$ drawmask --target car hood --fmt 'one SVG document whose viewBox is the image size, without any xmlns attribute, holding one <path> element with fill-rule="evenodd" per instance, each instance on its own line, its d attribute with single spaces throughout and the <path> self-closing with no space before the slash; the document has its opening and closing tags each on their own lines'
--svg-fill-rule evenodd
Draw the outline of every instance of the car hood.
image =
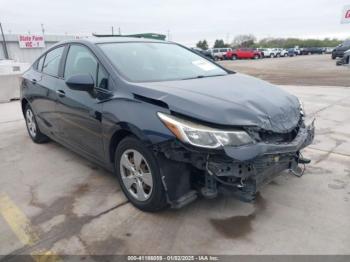
<svg viewBox="0 0 350 262">
<path fill-rule="evenodd" d="M 197 119 L 214 124 L 230 126 L 256 126 L 266 130 L 277 132 L 288 132 L 298 124 L 300 116 L 299 102 L 296 97 L 269 83 L 243 74 L 236 73 L 223 76 L 201 78 L 197 79 L 159 82 L 143 83 L 133 86 L 131 91 L 135 94 L 152 99 L 161 101 L 167 104 L 170 110 Z"/>
</svg>

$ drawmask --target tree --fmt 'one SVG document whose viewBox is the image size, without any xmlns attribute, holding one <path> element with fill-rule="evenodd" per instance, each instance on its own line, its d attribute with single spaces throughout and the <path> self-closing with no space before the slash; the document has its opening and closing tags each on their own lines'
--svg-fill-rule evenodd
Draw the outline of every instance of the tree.
<svg viewBox="0 0 350 262">
<path fill-rule="evenodd" d="M 284 48 L 289 48 L 297 46 L 302 47 L 334 47 L 340 44 L 342 41 L 338 39 L 332 39 L 326 38 L 322 40 L 323 39 L 310 39 L 288 38 L 265 38 L 263 39 L 262 39 L 258 42 L 254 44 L 254 47 L 273 48 L 277 47 Z"/>
<path fill-rule="evenodd" d="M 250 34 L 246 35 L 238 35 L 233 39 L 232 46 L 235 47 L 249 47 L 253 46 L 256 41 L 256 37 L 254 35 Z"/>
<path fill-rule="evenodd" d="M 200 41 L 196 44 L 197 47 L 202 49 L 203 50 L 207 50 L 209 47 L 207 42 L 204 38 L 204 40 Z"/>
<path fill-rule="evenodd" d="M 214 44 L 214 48 L 222 48 L 230 46 L 226 44 L 225 44 L 223 40 L 221 39 L 216 39 Z"/>
</svg>

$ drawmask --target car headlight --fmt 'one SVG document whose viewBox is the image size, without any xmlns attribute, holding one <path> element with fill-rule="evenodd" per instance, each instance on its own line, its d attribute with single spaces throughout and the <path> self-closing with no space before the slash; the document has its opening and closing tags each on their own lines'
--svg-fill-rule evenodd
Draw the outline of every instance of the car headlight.
<svg viewBox="0 0 350 262">
<path fill-rule="evenodd" d="M 239 130 L 222 130 L 209 127 L 186 120 L 170 115 L 158 112 L 158 116 L 168 129 L 181 141 L 195 146 L 207 148 L 218 148 L 224 146 L 238 146 L 252 143 L 254 142 L 250 136 L 245 131 Z"/>
</svg>

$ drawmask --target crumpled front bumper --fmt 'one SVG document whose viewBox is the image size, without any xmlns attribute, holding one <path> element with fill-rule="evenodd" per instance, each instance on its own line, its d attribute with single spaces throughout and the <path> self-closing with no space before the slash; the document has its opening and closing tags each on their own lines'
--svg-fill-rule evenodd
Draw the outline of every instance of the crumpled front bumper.
<svg viewBox="0 0 350 262">
<path fill-rule="evenodd" d="M 163 152 L 159 156 L 163 182 L 168 195 L 168 201 L 174 207 L 178 207 L 188 203 L 194 199 L 196 195 L 192 185 L 194 179 L 193 174 L 199 174 L 205 181 L 204 189 L 201 193 L 205 192 L 211 197 L 220 192 L 232 194 L 244 201 L 250 201 L 254 199 L 256 194 L 263 185 L 268 183 L 285 170 L 292 170 L 297 173 L 299 161 L 301 156 L 299 151 L 313 142 L 315 130 L 314 123 L 314 119 L 309 119 L 301 126 L 297 135 L 291 143 L 271 144 L 261 142 L 249 145 L 237 147 L 226 147 L 222 152 L 192 150 L 178 143 L 174 143 L 164 144 L 155 150 L 159 152 Z"/>
<path fill-rule="evenodd" d="M 218 181 L 218 190 L 227 194 L 232 194 L 244 201 L 250 201 L 254 199 L 257 193 L 262 186 L 270 182 L 284 170 L 290 170 L 298 176 L 302 175 L 298 167 L 300 159 L 300 155 L 299 151 L 313 142 L 315 130 L 314 123 L 314 119 L 309 119 L 299 131 L 293 142 L 281 144 L 276 144 L 258 143 L 241 147 L 229 148 L 225 148 L 225 153 L 232 161 L 221 162 L 220 159 L 208 161 L 207 169 L 213 178 Z"/>
<path fill-rule="evenodd" d="M 274 144 L 263 143 L 263 142 L 248 145 L 237 147 L 225 147 L 224 150 L 227 156 L 234 159 L 241 161 L 245 161 L 250 160 L 262 155 L 269 154 L 281 154 L 293 152 L 296 152 L 312 143 L 314 136 L 315 130 L 314 123 L 316 119 L 313 118 L 305 120 L 305 127 L 299 129 L 298 134 L 293 141 L 288 143 Z"/>
</svg>

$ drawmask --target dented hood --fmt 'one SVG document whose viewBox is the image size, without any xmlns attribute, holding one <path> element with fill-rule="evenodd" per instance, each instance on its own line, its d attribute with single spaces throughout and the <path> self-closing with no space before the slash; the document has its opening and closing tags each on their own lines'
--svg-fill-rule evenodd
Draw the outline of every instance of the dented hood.
<svg viewBox="0 0 350 262">
<path fill-rule="evenodd" d="M 298 123 L 300 115 L 299 102 L 296 97 L 269 83 L 246 75 L 236 73 L 224 76 L 201 78 L 188 80 L 142 83 L 132 87 L 132 93 L 161 101 L 167 104 L 170 110 L 204 121 L 215 124 L 233 126 L 256 126 L 266 130 L 277 132 L 286 132 L 294 128 Z"/>
</svg>

